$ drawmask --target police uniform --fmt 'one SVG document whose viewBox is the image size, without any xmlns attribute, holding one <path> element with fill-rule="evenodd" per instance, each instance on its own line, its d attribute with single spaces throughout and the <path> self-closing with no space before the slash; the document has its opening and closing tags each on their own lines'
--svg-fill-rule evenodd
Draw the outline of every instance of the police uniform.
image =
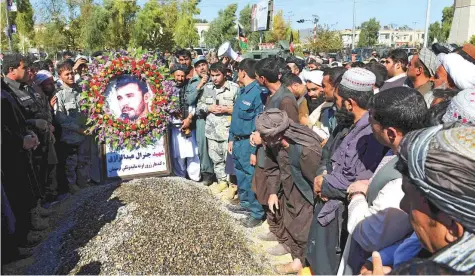
<svg viewBox="0 0 475 276">
<path fill-rule="evenodd" d="M 45 189 L 47 185 L 46 181 L 46 177 L 39 177 L 41 172 L 47 171 L 47 166 L 45 170 L 45 164 L 47 165 L 48 157 L 50 135 L 49 128 L 43 129 L 39 129 L 33 125 L 34 120 L 41 119 L 47 122 L 48 118 L 51 119 L 50 114 L 46 114 L 44 111 L 41 94 L 30 86 L 25 84 L 20 83 L 5 76 L 4 80 L 5 84 L 10 88 L 11 94 L 17 101 L 22 111 L 22 114 L 29 123 L 29 129 L 34 131 L 37 134 L 40 144 L 37 149 L 32 153 L 31 160 L 35 174 L 35 179 L 41 188 L 41 197 L 45 197 Z M 54 194 L 57 187 L 48 187 L 48 193 Z"/>
<path fill-rule="evenodd" d="M 206 113 L 205 135 L 208 141 L 209 155 L 214 164 L 214 171 L 218 181 L 227 181 L 227 177 L 225 171 L 225 164 L 227 152 L 227 143 L 229 134 L 229 130 L 231 122 L 231 114 L 214 114 L 208 112 L 208 107 L 214 105 L 233 106 L 237 92 L 239 88 L 237 84 L 227 81 L 226 81 L 222 87 L 218 88 L 212 83 L 206 85 L 198 103 L 198 109 L 200 113 Z"/>
<path fill-rule="evenodd" d="M 255 131 L 255 119 L 263 110 L 263 105 L 261 97 L 261 89 L 256 80 L 241 89 L 236 99 L 235 105 L 233 110 L 231 126 L 229 132 L 229 141 L 233 142 L 233 154 L 234 165 L 238 186 L 238 193 L 241 207 L 245 208 L 251 211 L 251 217 L 259 220 L 263 218 L 265 214 L 262 206 L 258 201 L 255 194 L 251 188 L 252 179 L 254 174 L 254 167 L 250 163 L 250 158 L 251 154 L 256 154 L 256 147 L 251 146 L 249 139 L 252 132 Z"/>
<path fill-rule="evenodd" d="M 190 113 L 194 113 L 195 107 L 187 104 L 186 98 L 185 88 L 175 86 L 174 89 L 176 89 L 179 96 L 180 114 L 180 118 L 172 118 L 172 129 L 171 136 L 173 152 L 173 167 L 175 175 L 186 178 L 186 173 L 192 181 L 200 181 L 200 160 L 198 154 L 198 147 L 196 141 L 195 129 L 191 130 L 190 136 L 185 135 L 180 129 L 182 125 L 182 118 L 186 118 Z"/>
<path fill-rule="evenodd" d="M 214 172 L 213 164 L 209 156 L 208 149 L 207 141 L 205 133 L 206 119 L 206 114 L 200 112 L 196 112 L 195 120 L 196 126 L 195 135 L 196 133 L 196 141 L 198 145 L 198 149 L 200 162 L 200 170 L 202 174 L 212 175 Z M 186 97 L 186 103 L 190 106 L 196 106 L 200 97 L 203 93 L 204 87 L 198 90 L 197 87 L 201 80 L 200 76 L 195 76 L 187 83 L 185 95 Z"/>
<path fill-rule="evenodd" d="M 55 106 L 55 119 L 62 128 L 61 139 L 60 137 L 62 153 L 61 163 L 64 167 L 66 182 L 71 190 L 71 185 L 85 186 L 89 180 L 89 174 L 90 156 L 84 153 L 89 151 L 85 148 L 90 145 L 84 141 L 86 136 L 78 132 L 80 129 L 84 129 L 86 120 L 85 116 L 81 114 L 80 107 L 80 102 L 81 98 L 80 89 L 75 83 L 71 88 L 63 84 L 60 91 L 57 94 L 57 102 Z"/>
</svg>

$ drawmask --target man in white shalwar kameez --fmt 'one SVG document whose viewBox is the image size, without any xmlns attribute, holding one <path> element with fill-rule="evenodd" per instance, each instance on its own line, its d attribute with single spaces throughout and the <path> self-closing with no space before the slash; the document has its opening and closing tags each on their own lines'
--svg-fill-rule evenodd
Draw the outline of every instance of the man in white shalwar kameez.
<svg viewBox="0 0 475 276">
<path fill-rule="evenodd" d="M 180 65 L 176 65 L 171 70 L 175 80 L 175 88 L 179 96 L 180 114 L 172 118 L 171 125 L 171 140 L 173 163 L 173 170 L 175 175 L 186 178 L 187 174 L 190 180 L 196 181 L 200 181 L 200 162 L 198 152 L 198 148 L 195 135 L 195 130 L 192 130 L 192 115 L 195 111 L 195 107 L 186 105 L 185 83 L 186 81 L 187 67 Z"/>
</svg>

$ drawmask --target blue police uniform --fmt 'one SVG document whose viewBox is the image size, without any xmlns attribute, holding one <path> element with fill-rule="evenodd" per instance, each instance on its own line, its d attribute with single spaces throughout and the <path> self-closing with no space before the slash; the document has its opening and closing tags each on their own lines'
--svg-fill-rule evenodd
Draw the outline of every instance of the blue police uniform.
<svg viewBox="0 0 475 276">
<path fill-rule="evenodd" d="M 250 163 L 250 158 L 251 154 L 256 154 L 256 148 L 250 145 L 249 139 L 252 132 L 256 129 L 255 124 L 256 116 L 263 111 L 263 106 L 261 96 L 261 89 L 256 80 L 245 87 L 241 88 L 233 109 L 232 118 L 229 134 L 229 141 L 233 141 L 233 156 L 234 164 L 238 185 L 238 191 L 241 207 L 250 210 L 252 217 L 256 219 L 262 219 L 265 213 L 262 206 L 257 200 L 255 194 L 251 189 L 251 185 L 254 172 L 254 168 Z"/>
</svg>

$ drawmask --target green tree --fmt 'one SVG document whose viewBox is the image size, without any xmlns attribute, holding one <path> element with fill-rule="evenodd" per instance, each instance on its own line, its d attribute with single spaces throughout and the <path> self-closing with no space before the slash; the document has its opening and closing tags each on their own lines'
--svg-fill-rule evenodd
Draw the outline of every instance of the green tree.
<svg viewBox="0 0 475 276">
<path fill-rule="evenodd" d="M 183 48 L 186 47 L 196 46 L 199 41 L 199 36 L 195 27 L 194 26 L 194 21 L 193 16 L 197 15 L 201 12 L 197 7 L 199 1 L 195 0 L 184 0 L 181 4 L 179 8 L 178 19 L 176 22 L 175 31 L 175 41 L 177 45 Z"/>
<path fill-rule="evenodd" d="M 379 30 L 381 27 L 379 21 L 376 20 L 376 18 L 372 18 L 368 21 L 366 21 L 361 24 L 361 29 L 360 36 L 358 44 L 358 47 L 375 46 L 378 42 L 378 36 Z"/>
<path fill-rule="evenodd" d="M 237 41 L 236 39 L 237 35 L 236 22 L 236 18 L 235 14 L 237 10 L 237 4 L 232 4 L 227 6 L 224 10 L 220 10 L 218 13 L 218 17 L 211 21 L 209 30 L 205 34 L 205 42 L 208 47 L 219 47 L 222 43 L 226 41 L 231 41 L 233 49 L 237 49 Z"/>
<path fill-rule="evenodd" d="M 445 42 L 448 38 L 450 34 L 451 27 L 453 19 L 455 8 L 454 6 L 448 6 L 450 7 L 445 7 L 442 12 L 442 33 L 445 40 L 444 40 Z"/>
<path fill-rule="evenodd" d="M 110 13 L 109 21 L 107 29 L 106 38 L 106 44 L 109 48 L 116 49 L 125 49 L 128 47 L 131 37 L 135 20 L 136 13 L 139 8 L 136 3 L 136 0 L 129 1 L 115 0 L 104 0 L 104 6 Z"/>
<path fill-rule="evenodd" d="M 17 12 L 8 12 L 8 17 L 10 25 L 16 25 L 16 33 L 11 35 L 12 41 L 12 45 L 14 49 L 9 49 L 8 38 L 3 32 L 1 42 L 2 49 L 15 50 L 13 51 L 21 50 L 25 52 L 34 44 L 34 32 L 33 9 L 29 0 L 25 0 L 23 1 L 17 1 Z M 6 1 L 2 1 L 1 6 L 1 22 L 0 27 L 2 32 L 7 28 L 5 15 L 6 7 Z"/>
<path fill-rule="evenodd" d="M 252 9 L 250 5 L 248 4 L 240 11 L 239 16 L 239 22 L 241 25 L 247 37 L 249 46 L 249 49 L 256 49 L 258 45 L 260 38 L 259 32 L 251 32 L 251 21 Z"/>
<path fill-rule="evenodd" d="M 163 10 L 156 1 L 150 1 L 145 4 L 143 9 L 138 13 L 137 20 L 135 24 L 135 29 L 133 35 L 133 47 L 140 47 L 150 49 L 170 49 L 174 47 L 174 41 L 171 39 L 173 36 L 172 30 L 165 25 L 164 19 L 165 15 Z"/>
<path fill-rule="evenodd" d="M 473 45 L 475 45 L 475 35 L 472 35 L 470 39 L 469 38 L 469 43 Z"/>
<path fill-rule="evenodd" d="M 445 39 L 443 33 L 442 28 L 439 22 L 437 21 L 429 25 L 429 43 L 431 44 L 435 42 L 437 39 L 437 42 L 441 42 L 445 41 Z"/>
<path fill-rule="evenodd" d="M 289 40 L 290 36 L 290 27 L 286 22 L 283 16 L 283 12 L 284 11 L 280 10 L 274 15 L 273 20 L 272 30 L 267 32 L 266 35 L 266 42 L 278 42 L 281 40 Z"/>
<path fill-rule="evenodd" d="M 442 12 L 442 18 L 441 22 L 436 21 L 429 26 L 429 42 L 432 43 L 437 39 L 438 42 L 446 42 L 449 36 L 453 19 L 455 8 L 454 6 L 448 6 L 450 7 L 445 7 Z"/>
<path fill-rule="evenodd" d="M 340 50 L 343 48 L 343 42 L 340 35 L 338 31 L 328 29 L 328 26 L 318 26 L 317 31 L 317 37 L 315 43 L 313 38 L 309 38 L 308 41 L 307 48 L 315 52 L 332 52 Z"/>
<path fill-rule="evenodd" d="M 103 49 L 106 47 L 106 35 L 110 15 L 109 11 L 101 6 L 95 5 L 92 8 L 90 20 L 84 23 L 81 36 L 82 36 L 84 44 L 84 48 L 90 52 L 91 52 Z"/>
<path fill-rule="evenodd" d="M 57 22 L 52 22 L 41 25 L 38 30 L 35 37 L 35 41 L 37 46 L 47 52 L 48 54 L 53 55 L 62 50 L 68 47 L 66 38 L 63 33 L 64 26 L 61 21 L 55 21 Z"/>
</svg>

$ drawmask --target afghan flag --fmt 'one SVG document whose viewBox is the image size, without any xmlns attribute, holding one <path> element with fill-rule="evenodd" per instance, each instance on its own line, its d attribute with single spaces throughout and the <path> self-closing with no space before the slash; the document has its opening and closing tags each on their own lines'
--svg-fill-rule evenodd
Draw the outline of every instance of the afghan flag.
<svg viewBox="0 0 475 276">
<path fill-rule="evenodd" d="M 293 31 L 291 31 L 291 33 L 289 43 L 289 48 L 291 53 L 294 53 L 295 47 L 294 49 L 293 39 L 294 41 L 293 35 Z"/>
<path fill-rule="evenodd" d="M 237 25 L 238 31 L 238 35 L 239 45 L 241 50 L 247 50 L 248 48 L 248 41 L 246 37 L 243 29 L 239 23 Z"/>
</svg>

